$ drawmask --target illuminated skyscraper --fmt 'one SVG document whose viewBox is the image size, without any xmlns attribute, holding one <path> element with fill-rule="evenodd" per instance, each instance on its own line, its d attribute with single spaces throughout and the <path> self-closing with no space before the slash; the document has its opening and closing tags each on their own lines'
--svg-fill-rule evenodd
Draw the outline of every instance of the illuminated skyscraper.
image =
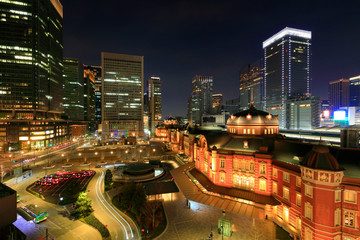
<svg viewBox="0 0 360 240">
<path fill-rule="evenodd" d="M 84 85 L 83 66 L 79 60 L 70 58 L 64 58 L 64 59 L 63 88 L 64 93 L 63 96 L 63 106 L 65 115 L 67 116 L 69 120 L 77 120 L 84 121 Z"/>
<path fill-rule="evenodd" d="M 286 99 L 290 99 L 312 95 L 311 94 L 311 32 L 287 27 L 282 30 L 265 41 L 263 42 L 264 62 L 264 109 L 268 112 L 279 116 L 279 124 L 280 128 L 286 128 Z"/>
<path fill-rule="evenodd" d="M 240 110 L 247 110 L 250 106 L 251 102 L 253 102 L 254 107 L 258 109 L 262 109 L 263 81 L 263 71 L 260 60 L 252 63 L 248 65 L 240 70 L 240 89 L 239 87 L 240 93 Z"/>
<path fill-rule="evenodd" d="M 356 76 L 349 79 L 349 106 L 360 107 L 360 75 L 358 76 Z"/>
<path fill-rule="evenodd" d="M 139 56 L 102 52 L 101 56 L 102 68 L 102 134 L 109 137 L 130 136 L 143 136 L 143 63 L 143 56 Z"/>
<path fill-rule="evenodd" d="M 84 100 L 84 120 L 87 121 L 95 121 L 95 103 L 96 99 L 95 92 L 95 76 L 94 72 L 88 69 L 84 69 L 83 75 L 84 83 L 84 96 L 83 94 Z"/>
<path fill-rule="evenodd" d="M 162 84 L 159 77 L 151 77 L 148 81 L 148 112 L 150 120 L 149 121 L 151 134 L 155 134 L 155 127 L 162 119 Z"/>
<path fill-rule="evenodd" d="M 348 107 L 349 105 L 349 79 L 345 79 L 343 78 L 341 79 L 329 82 L 329 98 L 332 112 L 333 111 L 337 110 L 341 107 Z"/>
<path fill-rule="evenodd" d="M 101 93 L 102 89 L 101 76 L 101 67 L 99 66 L 95 66 L 85 65 L 84 68 L 84 70 L 90 70 L 94 74 L 95 80 L 95 120 L 99 122 L 100 124 L 101 120 L 101 108 L 102 110 L 101 101 Z"/>
<path fill-rule="evenodd" d="M 37 1 L 39 0 L 18 0 L 14 1 L 0 1 L 0 13 L 1 17 L 0 38 L 0 67 L 1 71 L 0 78 L 1 86 L 0 93 L 0 119 L 59 119 L 63 110 L 61 105 L 63 94 L 62 88 L 63 60 L 62 30 L 63 28 L 63 12 L 61 3 L 57 0 Z"/>
<path fill-rule="evenodd" d="M 212 105 L 213 83 L 213 77 L 211 76 L 207 76 L 195 75 L 192 80 L 192 92 L 190 104 L 191 105 L 190 118 L 189 120 L 196 124 L 201 124 L 201 118 L 202 114 L 206 113 L 210 113 L 212 109 Z"/>
</svg>

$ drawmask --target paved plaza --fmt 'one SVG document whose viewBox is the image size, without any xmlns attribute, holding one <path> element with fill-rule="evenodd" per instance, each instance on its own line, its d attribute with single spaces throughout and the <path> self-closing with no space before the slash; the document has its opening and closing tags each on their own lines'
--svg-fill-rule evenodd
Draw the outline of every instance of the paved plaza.
<svg viewBox="0 0 360 240">
<path fill-rule="evenodd" d="M 186 205 L 186 199 L 180 191 L 179 193 L 173 193 L 173 201 L 164 200 L 164 206 L 168 221 L 168 226 L 164 233 L 156 239 L 177 240 L 194 240 L 209 239 L 211 228 L 214 233 L 213 239 L 219 240 L 223 239 L 221 235 L 217 233 L 217 221 L 223 210 L 221 209 L 190 201 L 190 209 Z M 261 220 L 242 215 L 229 212 L 225 212 L 226 216 L 232 217 L 233 227 L 233 233 L 231 237 L 224 236 L 224 240 L 234 239 L 239 240 L 254 240 L 258 239 L 265 240 L 272 240 L 276 239 L 276 227 L 274 223 L 268 220 Z"/>
</svg>

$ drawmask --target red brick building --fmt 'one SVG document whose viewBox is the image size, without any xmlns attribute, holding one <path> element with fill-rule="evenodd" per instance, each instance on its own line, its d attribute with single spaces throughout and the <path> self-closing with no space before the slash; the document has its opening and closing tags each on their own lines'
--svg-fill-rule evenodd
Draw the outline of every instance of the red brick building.
<svg viewBox="0 0 360 240">
<path fill-rule="evenodd" d="M 195 171 L 201 175 L 198 182 L 203 174 L 216 188 L 211 189 L 221 189 L 221 195 L 228 195 L 264 210 L 264 216 L 280 225 L 298 239 L 343 239 L 349 240 L 360 239 L 360 150 L 330 147 L 321 144 L 317 145 L 306 144 L 288 140 L 278 133 L 278 117 L 251 107 L 247 110 L 236 114 L 227 121 L 227 132 L 205 132 L 196 137 L 193 152 L 190 151 L 190 146 L 185 146 L 185 152 L 195 160 Z M 184 145 L 189 137 L 184 136 Z"/>
</svg>

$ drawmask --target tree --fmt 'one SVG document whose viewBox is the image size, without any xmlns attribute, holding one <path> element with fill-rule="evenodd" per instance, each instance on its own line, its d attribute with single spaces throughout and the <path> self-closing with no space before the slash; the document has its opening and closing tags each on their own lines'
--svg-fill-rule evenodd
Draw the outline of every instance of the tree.
<svg viewBox="0 0 360 240">
<path fill-rule="evenodd" d="M 91 199 L 87 198 L 87 193 L 85 192 L 80 192 L 80 193 L 77 200 L 75 204 L 75 208 L 74 215 L 76 218 L 83 218 L 89 216 L 93 210 L 91 206 Z"/>
<path fill-rule="evenodd" d="M 136 185 L 136 188 L 133 194 L 131 203 L 132 203 L 131 211 L 136 215 L 138 216 L 141 212 L 146 202 L 146 195 L 145 190 L 142 185 Z"/>
<path fill-rule="evenodd" d="M 153 230 L 155 227 L 155 217 L 158 210 L 161 205 L 161 202 L 159 201 L 148 201 L 145 206 L 145 213 L 146 215 L 151 217 L 152 227 Z"/>
<path fill-rule="evenodd" d="M 141 184 L 136 184 L 133 182 L 124 185 L 121 189 L 118 200 L 120 208 L 125 210 L 129 210 L 136 215 L 139 215 L 144 206 L 146 202 L 146 194 L 144 189 Z"/>
<path fill-rule="evenodd" d="M 110 170 L 108 169 L 107 168 L 105 175 L 105 190 L 107 190 L 111 189 L 113 184 L 113 180 L 112 178 L 113 176 Z"/>
</svg>

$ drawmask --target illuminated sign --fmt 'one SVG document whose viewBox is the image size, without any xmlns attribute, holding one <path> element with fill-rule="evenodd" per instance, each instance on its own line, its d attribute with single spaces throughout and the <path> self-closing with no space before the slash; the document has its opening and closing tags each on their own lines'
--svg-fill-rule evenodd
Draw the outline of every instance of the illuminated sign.
<svg viewBox="0 0 360 240">
<path fill-rule="evenodd" d="M 344 111 L 337 110 L 339 111 L 334 111 L 334 120 L 337 121 L 342 121 L 346 120 L 346 112 Z"/>
<path fill-rule="evenodd" d="M 325 110 L 324 112 L 323 110 L 323 115 L 325 118 L 329 118 L 330 114 L 330 111 L 329 110 Z"/>
</svg>

